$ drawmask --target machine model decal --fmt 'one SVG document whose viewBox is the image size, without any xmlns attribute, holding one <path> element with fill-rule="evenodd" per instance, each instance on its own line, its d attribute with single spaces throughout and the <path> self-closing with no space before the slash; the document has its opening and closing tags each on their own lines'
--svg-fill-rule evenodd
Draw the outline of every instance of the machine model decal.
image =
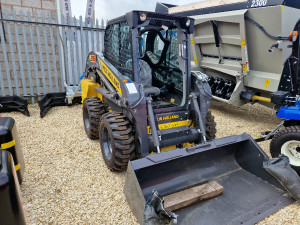
<svg viewBox="0 0 300 225">
<path fill-rule="evenodd" d="M 267 88 L 268 88 L 270 83 L 270 79 L 266 79 L 265 82 L 264 87 Z"/>
<path fill-rule="evenodd" d="M 90 55 L 90 62 L 95 63 L 96 63 L 96 55 Z"/>
<path fill-rule="evenodd" d="M 101 59 L 100 61 L 101 65 L 103 74 L 105 75 L 112 84 L 117 90 L 120 94 L 122 97 L 122 90 L 121 92 L 120 82 L 118 80 L 113 74 L 110 70 Z"/>
<path fill-rule="evenodd" d="M 257 7 L 266 6 L 267 2 L 267 0 L 253 0 L 251 6 L 252 7 Z"/>
</svg>

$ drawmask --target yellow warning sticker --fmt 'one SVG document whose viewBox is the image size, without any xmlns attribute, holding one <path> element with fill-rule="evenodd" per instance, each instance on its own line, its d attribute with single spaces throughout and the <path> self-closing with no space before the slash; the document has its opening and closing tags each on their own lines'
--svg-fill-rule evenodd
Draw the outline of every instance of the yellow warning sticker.
<svg viewBox="0 0 300 225">
<path fill-rule="evenodd" d="M 241 39 L 241 47 L 245 47 L 245 39 Z"/>
<path fill-rule="evenodd" d="M 247 73 L 247 65 L 245 64 L 241 65 L 243 66 L 243 73 Z"/>
<path fill-rule="evenodd" d="M 191 40 L 191 45 L 194 45 L 194 42 L 192 37 Z"/>
<path fill-rule="evenodd" d="M 95 63 L 96 63 L 96 55 L 90 55 L 89 59 L 90 57 L 90 62 Z"/>
<path fill-rule="evenodd" d="M 197 65 L 198 64 L 197 59 L 198 58 L 194 58 L 195 65 Z"/>
<path fill-rule="evenodd" d="M 170 100 L 171 103 L 174 103 L 175 101 L 174 97 L 173 99 L 172 97 Z"/>
<path fill-rule="evenodd" d="M 268 88 L 270 83 L 270 79 L 266 79 L 265 82 L 264 87 L 267 88 Z"/>
</svg>

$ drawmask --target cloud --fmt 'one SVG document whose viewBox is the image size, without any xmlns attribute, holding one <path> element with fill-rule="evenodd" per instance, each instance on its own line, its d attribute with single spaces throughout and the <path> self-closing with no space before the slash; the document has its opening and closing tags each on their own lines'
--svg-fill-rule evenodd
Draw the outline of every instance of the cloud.
<svg viewBox="0 0 300 225">
<path fill-rule="evenodd" d="M 103 18 L 106 21 L 123 15 L 128 12 L 133 10 L 137 10 L 154 11 L 157 1 L 153 0 L 95 0 L 95 17 L 100 20 Z M 84 17 L 86 8 L 86 0 L 71 0 L 72 14 L 78 17 L 81 15 Z M 176 5 L 180 5 L 202 1 L 200 0 L 162 0 L 158 2 L 160 2 L 172 4 Z"/>
</svg>

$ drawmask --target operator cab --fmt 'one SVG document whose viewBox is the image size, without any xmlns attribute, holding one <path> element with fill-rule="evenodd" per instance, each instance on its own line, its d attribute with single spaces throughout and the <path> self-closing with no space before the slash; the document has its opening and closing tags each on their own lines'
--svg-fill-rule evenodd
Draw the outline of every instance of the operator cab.
<svg viewBox="0 0 300 225">
<path fill-rule="evenodd" d="M 151 96 L 153 100 L 153 108 L 166 108 L 176 106 L 184 106 L 187 102 L 187 97 L 190 92 L 190 85 L 188 84 L 190 75 L 189 63 L 189 50 L 188 46 L 189 35 L 193 30 L 193 20 L 189 18 L 168 16 L 150 12 L 134 11 L 122 17 L 109 21 L 105 32 L 104 43 L 104 56 L 121 74 L 138 85 L 138 89 L 142 88 L 145 96 Z"/>
<path fill-rule="evenodd" d="M 139 52 L 140 82 L 144 87 L 145 93 L 150 87 L 150 92 L 153 91 L 152 96 L 156 105 L 164 106 L 181 105 L 183 98 L 183 71 L 179 68 L 178 53 L 179 48 L 178 45 L 178 38 L 177 36 L 178 32 L 177 28 L 171 28 L 151 27 L 142 27 L 139 31 Z"/>
</svg>

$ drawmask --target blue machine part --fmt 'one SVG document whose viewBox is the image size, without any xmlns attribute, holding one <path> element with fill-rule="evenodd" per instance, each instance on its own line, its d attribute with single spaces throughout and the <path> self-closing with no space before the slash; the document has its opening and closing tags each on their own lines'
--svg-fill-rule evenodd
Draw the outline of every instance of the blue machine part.
<svg viewBox="0 0 300 225">
<path fill-rule="evenodd" d="M 283 119 L 287 119 L 300 120 L 300 101 L 296 101 L 295 106 L 289 107 L 282 107 L 280 108 L 278 114 L 277 112 L 277 117 Z"/>
</svg>

